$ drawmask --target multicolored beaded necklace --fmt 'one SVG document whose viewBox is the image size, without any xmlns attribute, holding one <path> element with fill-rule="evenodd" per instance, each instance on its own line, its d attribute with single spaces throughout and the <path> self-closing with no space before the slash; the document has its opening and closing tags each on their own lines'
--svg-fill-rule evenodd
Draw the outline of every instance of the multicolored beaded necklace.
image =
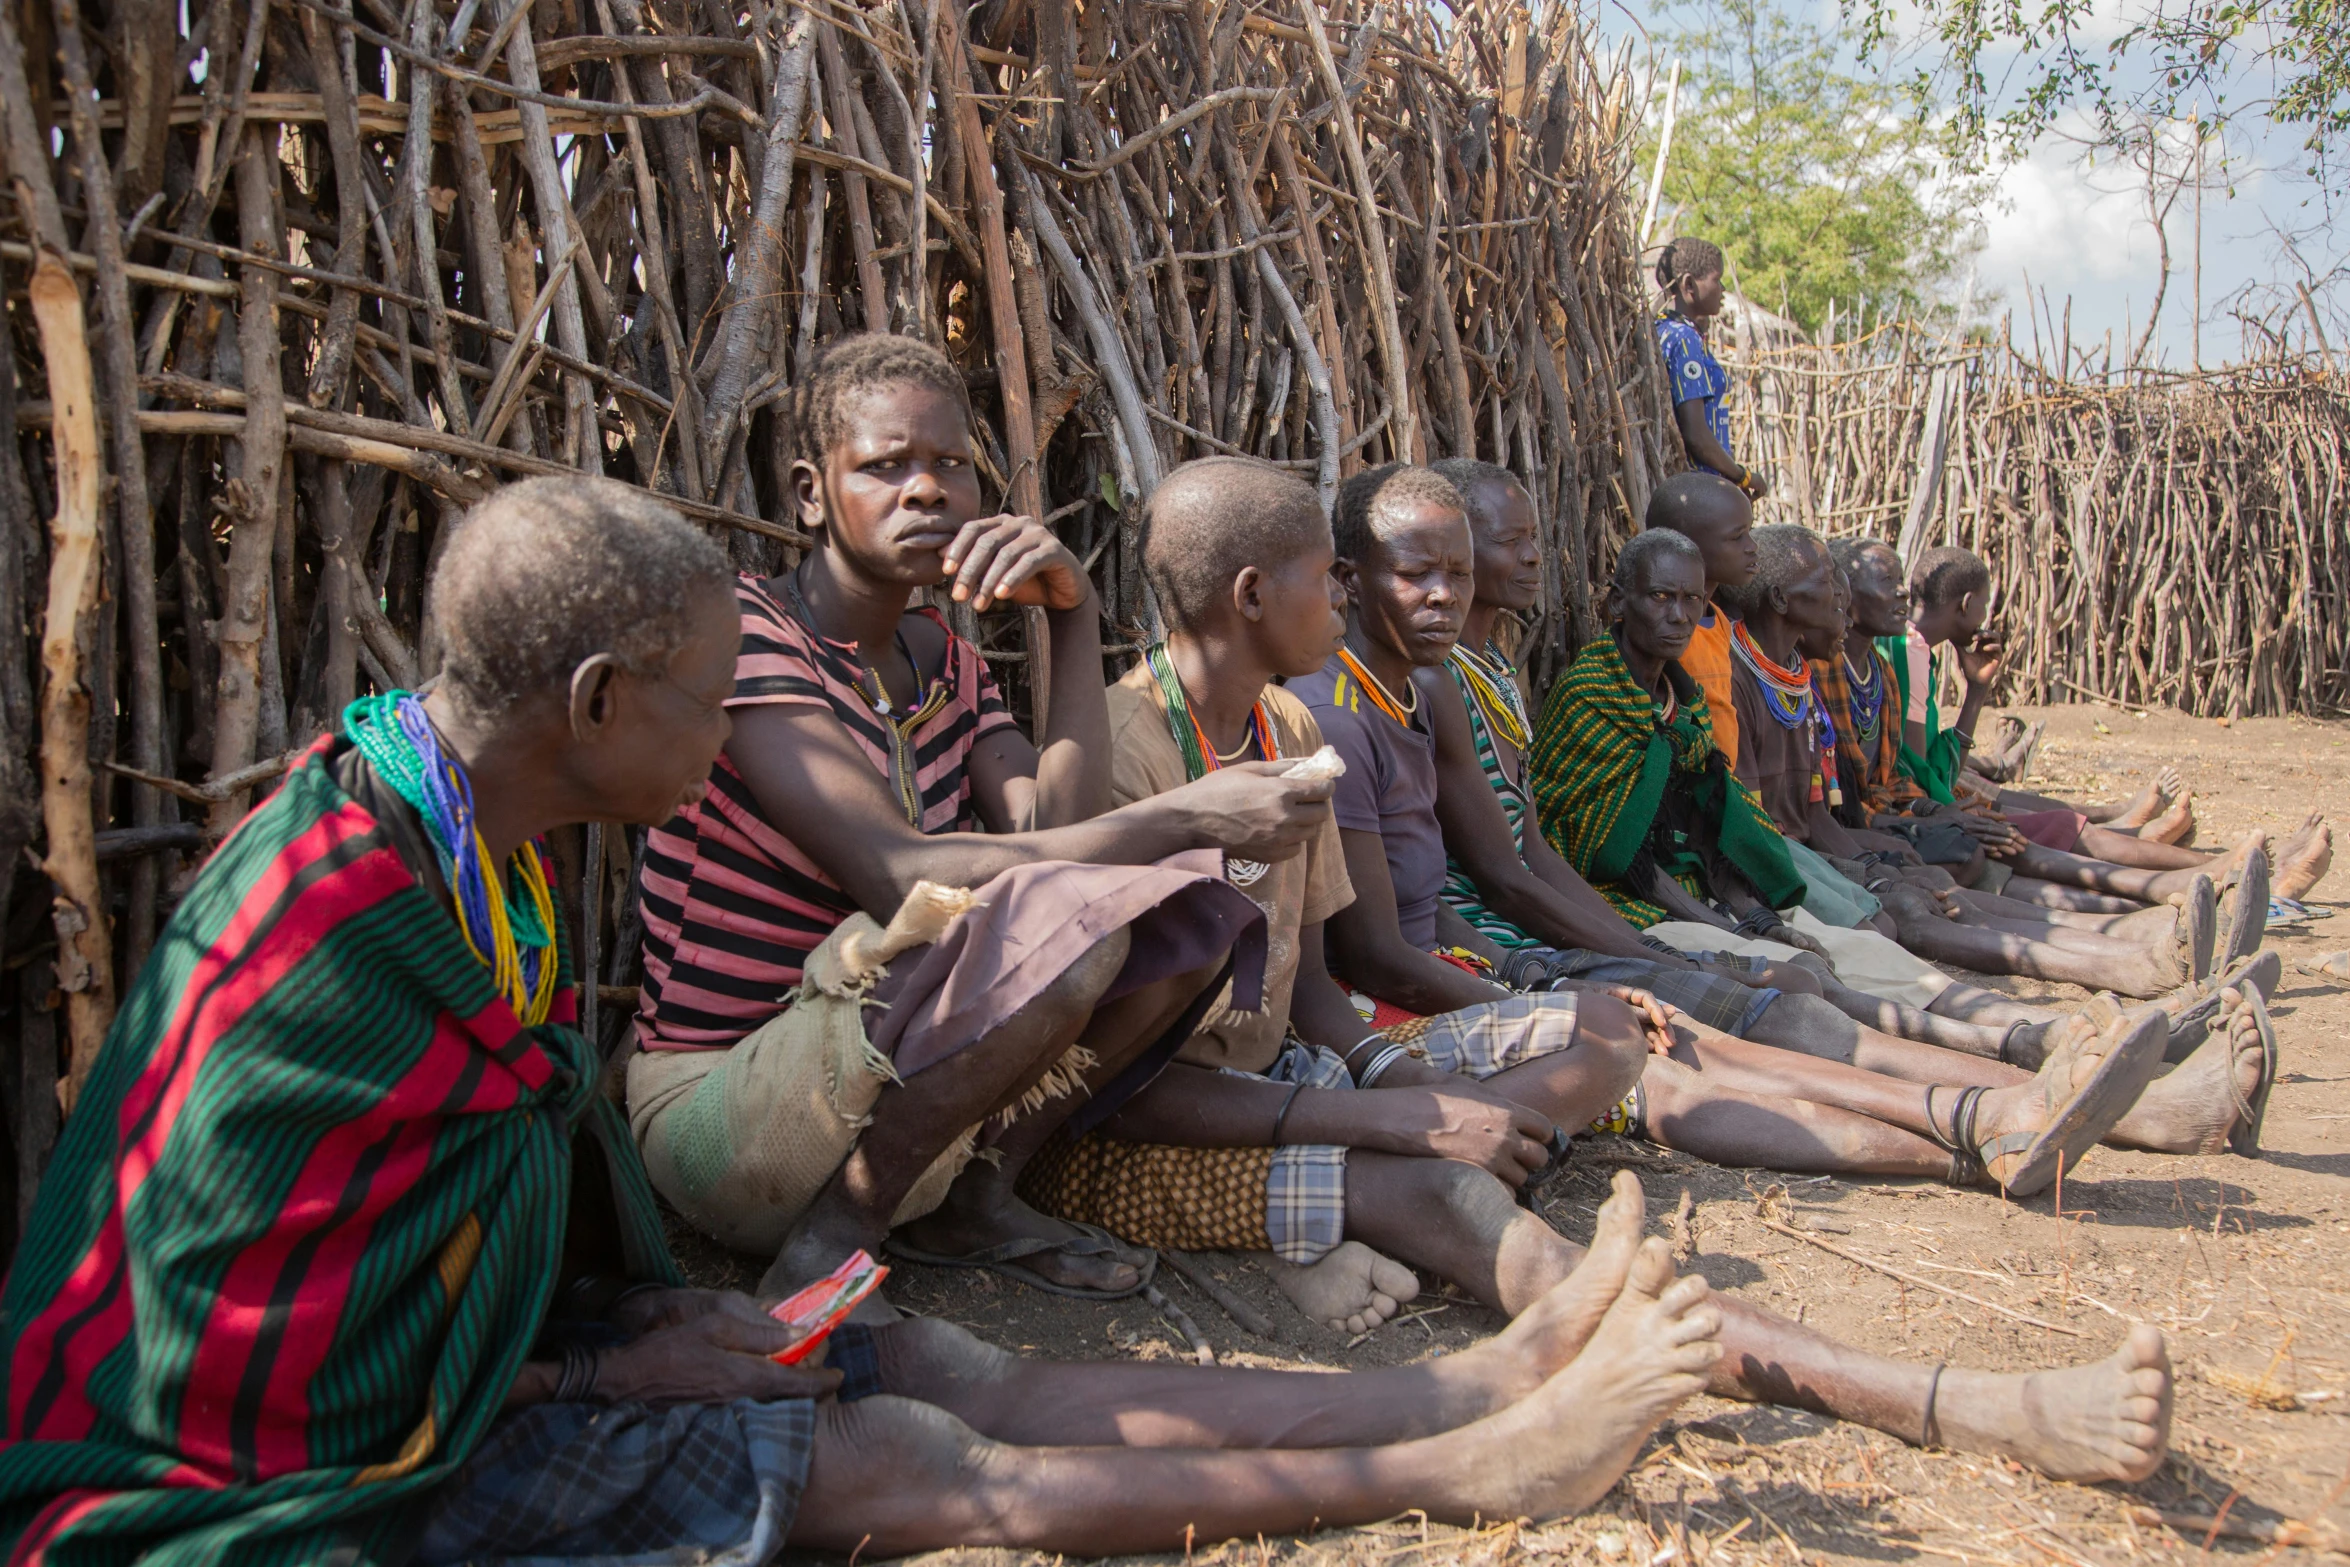
<svg viewBox="0 0 2350 1567">
<path fill-rule="evenodd" d="M 1416 687 L 1407 686 L 1409 697 L 1408 705 L 1397 701 L 1384 685 L 1356 657 L 1350 648 L 1341 645 L 1338 656 L 1355 678 L 1363 692 L 1380 711 L 1400 725 L 1410 727 L 1412 717 L 1416 714 L 1419 699 Z"/>
<path fill-rule="evenodd" d="M 1734 653 L 1756 676 L 1771 718 L 1790 731 L 1802 725 L 1811 725 L 1814 746 L 1822 758 L 1822 795 L 1832 804 L 1841 804 L 1841 792 L 1834 757 L 1834 732 L 1824 702 L 1818 700 L 1808 667 L 1787 668 L 1776 663 L 1756 645 L 1743 622 L 1733 622 L 1731 641 Z"/>
<path fill-rule="evenodd" d="M 513 892 L 488 872 L 488 853 L 476 822 L 469 776 L 455 757 L 444 750 L 420 700 L 410 692 L 396 691 L 352 702 L 343 715 L 344 729 L 378 776 L 416 810 L 440 856 L 442 871 L 452 890 L 460 930 L 475 957 L 490 969 L 495 987 L 526 1027 L 546 1022 L 558 987 L 554 947 L 555 912 L 544 855 L 534 841 L 517 848 L 507 868 Z"/>
<path fill-rule="evenodd" d="M 1530 726 L 1512 664 L 1495 650 L 1485 655 L 1457 643 L 1449 656 L 1455 670 L 1477 704 L 1489 728 L 1521 753 L 1527 748 Z"/>
<path fill-rule="evenodd" d="M 1766 699 L 1766 706 L 1774 720 L 1783 727 L 1793 729 L 1811 717 L 1816 710 L 1808 671 L 1800 663 L 1793 669 L 1780 666 L 1756 645 L 1743 622 L 1732 622 L 1732 647 L 1756 676 Z"/>
<path fill-rule="evenodd" d="M 1184 759 L 1188 778 L 1195 781 L 1239 756 L 1225 758 L 1212 747 L 1192 711 L 1184 687 L 1174 667 L 1164 640 L 1148 646 L 1144 656 L 1159 686 L 1171 732 Z M 1262 698 L 1252 705 L 1250 725 L 1262 760 L 1276 760 L 1280 757 Z M 1245 742 L 1239 755 L 1246 754 Z"/>
<path fill-rule="evenodd" d="M 1872 651 L 1866 661 L 1868 673 L 1865 679 L 1859 669 L 1855 668 L 1848 653 L 1844 656 L 1850 694 L 1850 702 L 1855 738 L 1863 756 L 1875 757 L 1882 730 L 1881 723 L 1885 705 L 1886 689 L 1883 666 Z"/>
</svg>

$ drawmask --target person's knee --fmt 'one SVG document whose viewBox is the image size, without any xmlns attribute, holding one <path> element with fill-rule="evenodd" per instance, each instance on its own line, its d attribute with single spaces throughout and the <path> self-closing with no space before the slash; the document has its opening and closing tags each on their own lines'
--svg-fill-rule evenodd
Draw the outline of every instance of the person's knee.
<svg viewBox="0 0 2350 1567">
<path fill-rule="evenodd" d="M 1603 1074 L 1602 1090 L 1609 1103 L 1624 1096 L 1639 1081 L 1648 1057 L 1648 1037 L 1643 1021 L 1629 1005 L 1608 994 L 1584 993 L 1578 997 L 1577 1044 L 1590 1053 L 1595 1069 Z"/>
<path fill-rule="evenodd" d="M 1824 983 L 1820 976 L 1802 965 L 1788 962 L 1774 962 L 1751 976 L 1756 986 L 1779 989 L 1784 995 L 1824 996 Z"/>
<path fill-rule="evenodd" d="M 1018 1357 L 943 1319 L 914 1316 L 875 1329 L 874 1340 L 885 1390 L 932 1403 L 942 1402 L 947 1389 L 969 1390 L 1002 1382 L 1016 1363 Z"/>
<path fill-rule="evenodd" d="M 884 1394 L 848 1404 L 821 1404 L 807 1481 L 788 1541 L 800 1549 L 890 1556 L 935 1545 L 959 1543 L 991 1513 L 986 1494 L 996 1446 L 944 1410 L 916 1400 Z M 974 1536 L 967 1543 L 994 1543 Z"/>
<path fill-rule="evenodd" d="M 1122 971 L 1130 951 L 1131 933 L 1123 926 L 1108 933 L 1045 986 L 1023 1010 L 1023 1014 L 1047 1025 L 1048 1034 L 1087 1019 Z"/>
</svg>

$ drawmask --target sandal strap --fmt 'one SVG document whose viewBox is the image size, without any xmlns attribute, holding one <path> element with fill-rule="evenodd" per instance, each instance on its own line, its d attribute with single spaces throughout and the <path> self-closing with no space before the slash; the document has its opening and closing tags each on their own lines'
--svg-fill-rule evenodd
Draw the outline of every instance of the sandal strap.
<svg viewBox="0 0 2350 1567">
<path fill-rule="evenodd" d="M 1974 1127 L 1980 1101 L 1987 1090 L 1978 1086 L 1958 1089 L 1951 1113 L 1950 1132 L 1946 1135 L 1937 1123 L 1934 1113 L 1934 1095 L 1944 1085 L 1928 1085 L 1925 1118 L 1929 1137 L 1951 1155 L 1950 1185 L 1971 1185 L 1979 1183 L 1985 1175 L 1983 1160 L 1974 1144 Z"/>
</svg>

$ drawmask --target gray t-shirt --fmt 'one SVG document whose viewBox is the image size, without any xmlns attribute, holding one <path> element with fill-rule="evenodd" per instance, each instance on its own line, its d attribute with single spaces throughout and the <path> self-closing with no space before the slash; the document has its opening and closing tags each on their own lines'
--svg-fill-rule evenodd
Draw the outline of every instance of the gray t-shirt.
<svg viewBox="0 0 2350 1567">
<path fill-rule="evenodd" d="M 1424 712 L 1415 711 L 1410 725 L 1399 723 L 1384 711 L 1341 660 L 1334 656 L 1320 672 L 1288 682 L 1287 689 L 1309 706 L 1325 740 L 1342 755 L 1347 769 L 1334 788 L 1333 815 L 1340 829 L 1381 835 L 1403 937 L 1425 951 L 1437 945 L 1437 913 L 1446 873 L 1446 856 L 1436 811 L 1437 789 L 1434 743 Z"/>
</svg>

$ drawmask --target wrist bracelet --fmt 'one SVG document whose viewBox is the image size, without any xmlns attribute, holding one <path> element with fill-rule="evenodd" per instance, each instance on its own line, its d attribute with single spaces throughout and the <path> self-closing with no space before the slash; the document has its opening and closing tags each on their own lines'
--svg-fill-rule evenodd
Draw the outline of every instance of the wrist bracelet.
<svg viewBox="0 0 2350 1567">
<path fill-rule="evenodd" d="M 1293 1084 L 1276 1117 L 1270 1141 L 1272 1146 L 1282 1146 L 1281 1139 L 1287 1118 L 1297 1099 L 1304 1089 L 1305 1084 Z"/>
<path fill-rule="evenodd" d="M 1355 1060 L 1365 1046 L 1386 1043 L 1386 1035 L 1375 1032 L 1365 1036 L 1340 1056 L 1341 1062 L 1352 1074 L 1355 1069 Z"/>
<path fill-rule="evenodd" d="M 600 1367 L 600 1351 L 574 1342 L 565 1344 L 559 1378 L 551 1401 L 559 1403 L 584 1402 L 591 1398 Z"/>
<path fill-rule="evenodd" d="M 1357 1086 L 1361 1089 L 1373 1088 L 1378 1081 L 1398 1060 L 1408 1056 L 1411 1052 L 1408 1046 L 1401 1044 L 1391 1044 L 1376 1057 L 1358 1079 Z"/>
</svg>

